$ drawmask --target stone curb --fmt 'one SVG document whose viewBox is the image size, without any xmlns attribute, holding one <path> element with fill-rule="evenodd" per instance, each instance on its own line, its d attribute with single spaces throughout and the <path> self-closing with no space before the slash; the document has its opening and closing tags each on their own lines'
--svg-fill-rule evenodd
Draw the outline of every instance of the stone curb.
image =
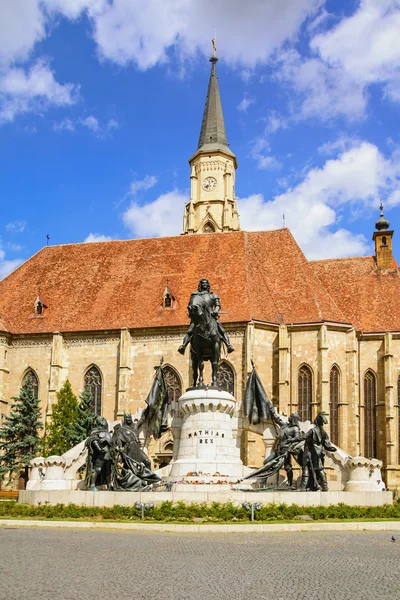
<svg viewBox="0 0 400 600">
<path fill-rule="evenodd" d="M 329 531 L 337 532 L 344 531 L 400 531 L 400 520 L 396 521 L 327 523 L 314 523 L 306 522 L 302 523 L 250 524 L 178 524 L 156 523 L 109 523 L 105 522 L 71 521 L 18 520 L 0 519 L 0 527 L 16 528 L 23 527 L 66 528 L 91 529 L 105 529 L 116 530 L 166 532 L 183 533 L 201 533 L 205 532 L 220 533 L 267 533 Z"/>
</svg>

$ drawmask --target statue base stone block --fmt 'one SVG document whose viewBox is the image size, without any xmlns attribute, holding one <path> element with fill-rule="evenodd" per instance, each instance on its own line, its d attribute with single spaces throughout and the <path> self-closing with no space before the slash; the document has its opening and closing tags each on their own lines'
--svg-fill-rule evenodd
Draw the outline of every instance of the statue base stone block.
<svg viewBox="0 0 400 600">
<path fill-rule="evenodd" d="M 220 479 L 231 482 L 236 481 L 243 476 L 245 468 L 240 458 L 240 442 L 233 437 L 232 426 L 232 418 L 235 412 L 236 402 L 233 396 L 229 392 L 211 388 L 195 388 L 185 392 L 178 401 L 178 417 L 181 421 L 179 439 L 175 440 L 177 446 L 168 479 L 176 481 L 188 478 L 194 481 L 214 482 Z"/>
</svg>

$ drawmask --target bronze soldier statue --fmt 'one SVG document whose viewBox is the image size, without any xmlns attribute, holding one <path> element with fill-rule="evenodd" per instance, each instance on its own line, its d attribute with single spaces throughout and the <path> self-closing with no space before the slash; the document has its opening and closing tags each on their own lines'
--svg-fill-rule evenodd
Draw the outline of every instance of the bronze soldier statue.
<svg viewBox="0 0 400 600">
<path fill-rule="evenodd" d="M 142 449 L 139 438 L 139 434 L 137 426 L 137 421 L 133 423 L 132 415 L 129 413 L 124 413 L 123 423 L 118 423 L 114 428 L 112 438 L 113 443 L 115 447 L 130 458 L 140 463 L 143 463 L 147 468 L 151 468 L 151 462 L 149 458 Z"/>
<path fill-rule="evenodd" d="M 314 427 L 306 433 L 304 449 L 302 460 L 302 475 L 300 491 L 304 491 L 311 490 L 316 491 L 320 490 L 324 491 L 328 491 L 328 487 L 327 480 L 324 468 L 324 463 L 326 451 L 330 452 L 334 452 L 338 449 L 330 443 L 328 433 L 324 430 L 324 426 L 328 421 L 325 413 L 321 412 L 317 416 L 314 421 Z"/>
<path fill-rule="evenodd" d="M 304 440 L 304 434 L 300 431 L 299 424 L 300 416 L 296 413 L 292 413 L 287 420 L 283 419 L 276 411 L 274 407 L 270 408 L 272 421 L 280 427 L 276 446 L 264 462 L 264 466 L 246 476 L 244 480 L 256 477 L 260 480 L 266 481 L 270 477 L 275 474 L 282 468 L 286 471 L 288 487 L 293 488 L 293 478 L 292 455 L 299 463 L 302 452 L 302 443 Z"/>
<path fill-rule="evenodd" d="M 234 349 L 230 342 L 229 338 L 218 317 L 221 307 L 220 299 L 214 292 L 210 292 L 210 285 L 207 279 L 203 278 L 199 283 L 197 292 L 192 292 L 188 307 L 189 315 L 190 316 L 191 309 L 194 302 L 200 299 L 210 310 L 212 315 L 217 322 L 218 333 L 219 333 L 221 339 L 226 346 L 228 353 L 234 352 Z M 191 323 L 181 345 L 177 350 L 182 354 L 184 354 L 186 348 L 193 337 L 195 326 L 193 319 L 191 319 Z"/>
<path fill-rule="evenodd" d="M 293 484 L 293 469 L 291 460 L 292 454 L 296 457 L 298 457 L 300 449 L 295 454 L 295 449 L 299 442 L 303 440 L 304 436 L 300 430 L 299 425 L 300 418 L 297 413 L 293 413 L 289 416 L 288 421 L 283 420 L 274 409 L 272 412 L 272 418 L 275 423 L 280 426 L 277 446 L 271 453 L 264 462 L 264 464 L 267 468 L 273 460 L 281 456 L 284 456 L 284 470 L 286 471 L 287 479 L 287 485 L 292 488 Z"/>
<path fill-rule="evenodd" d="M 112 454 L 112 439 L 108 429 L 108 425 L 107 420 L 103 417 L 97 417 L 97 424 L 92 430 L 85 443 L 88 450 L 87 464 L 86 485 L 87 489 L 91 491 L 97 491 L 97 486 L 104 486 L 110 487 L 111 480 Z"/>
</svg>

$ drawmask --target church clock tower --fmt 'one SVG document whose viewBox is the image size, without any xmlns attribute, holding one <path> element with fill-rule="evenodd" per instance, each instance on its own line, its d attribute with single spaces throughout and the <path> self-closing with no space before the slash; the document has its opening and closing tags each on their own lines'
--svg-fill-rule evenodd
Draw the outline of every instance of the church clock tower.
<svg viewBox="0 0 400 600">
<path fill-rule="evenodd" d="M 216 66 L 218 59 L 215 55 L 215 42 L 213 39 L 213 55 L 210 59 L 212 65 L 199 141 L 197 150 L 189 161 L 190 166 L 191 192 L 190 200 L 185 207 L 183 230 L 182 234 L 208 233 L 236 231 L 240 228 L 235 196 L 235 173 L 237 166 L 236 157 L 230 149 L 227 140 L 220 96 Z"/>
</svg>

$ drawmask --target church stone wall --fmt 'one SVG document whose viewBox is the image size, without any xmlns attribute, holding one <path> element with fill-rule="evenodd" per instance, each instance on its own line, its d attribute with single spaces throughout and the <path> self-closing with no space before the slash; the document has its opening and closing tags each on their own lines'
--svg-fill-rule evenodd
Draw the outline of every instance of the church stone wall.
<svg viewBox="0 0 400 600">
<path fill-rule="evenodd" d="M 39 382 L 39 396 L 43 419 L 46 413 L 48 400 L 49 382 L 49 373 L 51 360 L 52 346 L 52 337 L 43 339 L 21 338 L 12 340 L 7 353 L 7 368 L 9 371 L 7 374 L 8 405 L 4 411 L 5 415 L 9 415 L 11 404 L 11 398 L 18 396 L 24 377 L 29 368 L 33 369 L 37 375 Z"/>
<path fill-rule="evenodd" d="M 67 378 L 70 382 L 74 393 L 78 395 L 84 390 L 84 377 L 89 368 L 94 364 L 99 370 L 102 377 L 102 413 L 105 418 L 109 420 L 115 420 L 116 406 L 116 395 L 119 339 L 118 334 L 113 336 L 72 338 L 64 340 L 64 346 L 62 368 L 62 376 L 59 382 L 58 388 L 60 388 Z"/>
<path fill-rule="evenodd" d="M 298 412 L 298 372 L 303 364 L 307 365 L 312 370 L 312 416 L 315 417 L 319 410 L 319 401 L 317 400 L 318 366 L 318 329 L 313 329 L 306 330 L 293 330 L 291 333 L 291 362 L 290 385 L 291 391 L 290 400 L 291 412 Z"/>
<path fill-rule="evenodd" d="M 376 375 L 377 458 L 384 460 L 386 481 L 391 488 L 400 487 L 398 386 L 400 371 L 400 335 L 387 333 L 358 336 L 353 329 L 322 325 L 297 327 L 277 326 L 250 323 L 242 326 L 226 325 L 236 352 L 222 358 L 232 366 L 235 376 L 235 396 L 237 401 L 235 434 L 242 448 L 242 455 L 248 465 L 261 466 L 265 452 L 265 445 L 260 431 L 251 430 L 241 412 L 243 393 L 253 358 L 268 395 L 283 414 L 297 411 L 298 371 L 302 364 L 308 365 L 313 372 L 312 393 L 312 412 L 313 418 L 320 409 L 330 412 L 330 370 L 336 364 L 340 373 L 340 385 L 338 415 L 339 445 L 352 455 L 364 454 L 364 376 L 369 369 Z M 189 352 L 182 356 L 176 351 L 184 335 L 184 328 L 165 331 L 138 331 L 92 332 L 47 336 L 7 336 L 1 346 L 0 382 L 2 415 L 9 414 L 11 397 L 18 395 L 26 371 L 31 367 L 39 378 L 39 394 L 43 415 L 49 414 L 57 392 L 68 377 L 76 395 L 83 390 L 85 373 L 91 365 L 97 365 L 102 375 L 102 413 L 107 419 L 116 420 L 127 410 L 133 413 L 145 406 L 145 400 L 154 376 L 154 370 L 163 356 L 165 365 L 173 367 L 179 375 L 183 391 L 192 385 Z M 205 367 L 206 381 L 210 381 L 210 364 Z"/>
</svg>

